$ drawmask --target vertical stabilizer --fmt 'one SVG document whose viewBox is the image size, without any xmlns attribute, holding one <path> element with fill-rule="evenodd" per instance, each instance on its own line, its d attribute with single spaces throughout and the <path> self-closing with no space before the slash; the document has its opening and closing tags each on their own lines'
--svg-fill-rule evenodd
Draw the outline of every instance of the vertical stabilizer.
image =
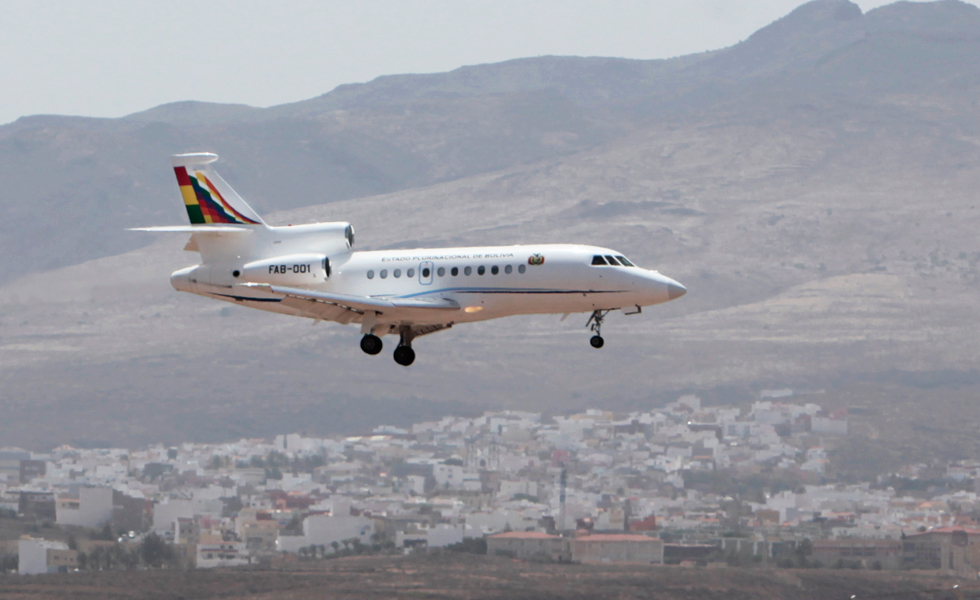
<svg viewBox="0 0 980 600">
<path fill-rule="evenodd" d="M 210 164 L 218 159 L 217 155 L 210 153 L 192 153 L 172 156 L 172 163 L 191 224 L 213 224 L 264 225 L 263 221 L 221 177 L 211 169 Z"/>
</svg>

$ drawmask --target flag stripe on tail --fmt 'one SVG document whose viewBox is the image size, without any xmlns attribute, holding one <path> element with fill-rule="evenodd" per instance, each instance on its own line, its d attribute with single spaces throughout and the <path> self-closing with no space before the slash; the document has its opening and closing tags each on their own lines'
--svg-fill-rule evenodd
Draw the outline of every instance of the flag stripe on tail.
<svg viewBox="0 0 980 600">
<path fill-rule="evenodd" d="M 191 224 L 198 224 L 224 223 L 231 224 L 258 224 L 258 222 L 243 215 L 232 207 L 221 195 L 215 186 L 201 173 L 197 173 L 193 176 L 189 175 L 185 167 L 179 166 L 174 168 Z M 201 181 L 207 187 L 202 187 Z"/>
</svg>

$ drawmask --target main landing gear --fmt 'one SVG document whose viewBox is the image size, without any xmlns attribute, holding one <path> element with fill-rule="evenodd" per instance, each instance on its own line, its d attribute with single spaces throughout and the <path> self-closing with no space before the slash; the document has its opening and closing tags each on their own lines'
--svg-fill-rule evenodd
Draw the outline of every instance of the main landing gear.
<svg viewBox="0 0 980 600">
<path fill-rule="evenodd" d="M 415 336 L 411 327 L 403 326 L 400 330 L 400 341 L 393 354 L 395 362 L 403 366 L 410 366 L 414 361 L 416 356 L 414 351 L 411 347 L 411 343 Z M 369 332 L 361 338 L 360 345 L 361 349 L 367 354 L 372 355 L 376 355 L 380 353 L 383 347 L 381 338 Z"/>
<path fill-rule="evenodd" d="M 360 345 L 361 349 L 367 354 L 372 355 L 376 355 L 381 352 L 383 345 L 381 338 L 372 334 L 363 335 Z"/>
<path fill-rule="evenodd" d="M 415 352 L 411 347 L 411 343 L 415 336 L 411 327 L 403 325 L 400 329 L 400 341 L 394 352 L 393 356 L 396 363 L 403 366 L 409 366 L 415 361 Z"/>
<path fill-rule="evenodd" d="M 394 359 L 397 364 L 404 366 L 409 366 L 415 361 L 415 352 L 410 346 L 400 345 L 394 350 Z"/>
<path fill-rule="evenodd" d="M 594 310 L 590 318 L 586 325 L 596 334 L 589 340 L 592 347 L 597 349 L 602 348 L 604 344 L 604 340 L 601 336 L 601 327 L 605 317 L 611 310 Z"/>
</svg>

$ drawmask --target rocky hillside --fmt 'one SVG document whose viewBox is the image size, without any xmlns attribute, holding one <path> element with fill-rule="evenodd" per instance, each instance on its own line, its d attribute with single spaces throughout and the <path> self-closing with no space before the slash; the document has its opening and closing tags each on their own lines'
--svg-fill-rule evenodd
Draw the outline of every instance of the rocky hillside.
<svg viewBox="0 0 980 600">
<path fill-rule="evenodd" d="M 27 445 L 223 438 L 306 429 L 323 432 L 449 411 L 504 406 L 556 410 L 585 406 L 624 408 L 659 401 L 682 390 L 723 391 L 739 399 L 773 383 L 830 387 L 833 382 L 903 373 L 933 381 L 936 373 L 971 373 L 980 352 L 978 329 L 980 138 L 980 9 L 956 1 L 889 5 L 864 14 L 849 1 L 817 0 L 798 9 L 730 49 L 666 61 L 549 57 L 465 68 L 439 75 L 386 77 L 295 104 L 266 109 L 186 103 L 165 106 L 115 121 L 32 116 L 0 128 L 0 176 L 5 184 L 0 260 L 7 282 L 0 290 L 0 440 Z M 358 330 L 259 313 L 174 292 L 168 274 L 198 258 L 180 251 L 185 240 L 124 232 L 126 226 L 178 223 L 184 220 L 166 156 L 184 150 L 214 150 L 223 156 L 217 168 L 244 196 L 275 222 L 345 219 L 355 224 L 360 248 L 569 241 L 607 245 L 686 284 L 691 293 L 675 303 L 606 322 L 607 347 L 598 353 L 588 346 L 583 318 L 527 317 L 461 327 L 418 341 L 419 359 L 410 370 L 357 350 Z"/>
</svg>

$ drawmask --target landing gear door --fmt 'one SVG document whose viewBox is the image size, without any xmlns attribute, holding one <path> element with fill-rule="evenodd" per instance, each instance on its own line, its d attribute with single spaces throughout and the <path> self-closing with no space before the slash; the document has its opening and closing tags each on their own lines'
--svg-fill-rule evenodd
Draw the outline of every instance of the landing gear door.
<svg viewBox="0 0 980 600">
<path fill-rule="evenodd" d="M 423 285 L 427 285 L 432 284 L 434 267 L 432 261 L 422 261 L 419 267 L 419 282 Z"/>
</svg>

